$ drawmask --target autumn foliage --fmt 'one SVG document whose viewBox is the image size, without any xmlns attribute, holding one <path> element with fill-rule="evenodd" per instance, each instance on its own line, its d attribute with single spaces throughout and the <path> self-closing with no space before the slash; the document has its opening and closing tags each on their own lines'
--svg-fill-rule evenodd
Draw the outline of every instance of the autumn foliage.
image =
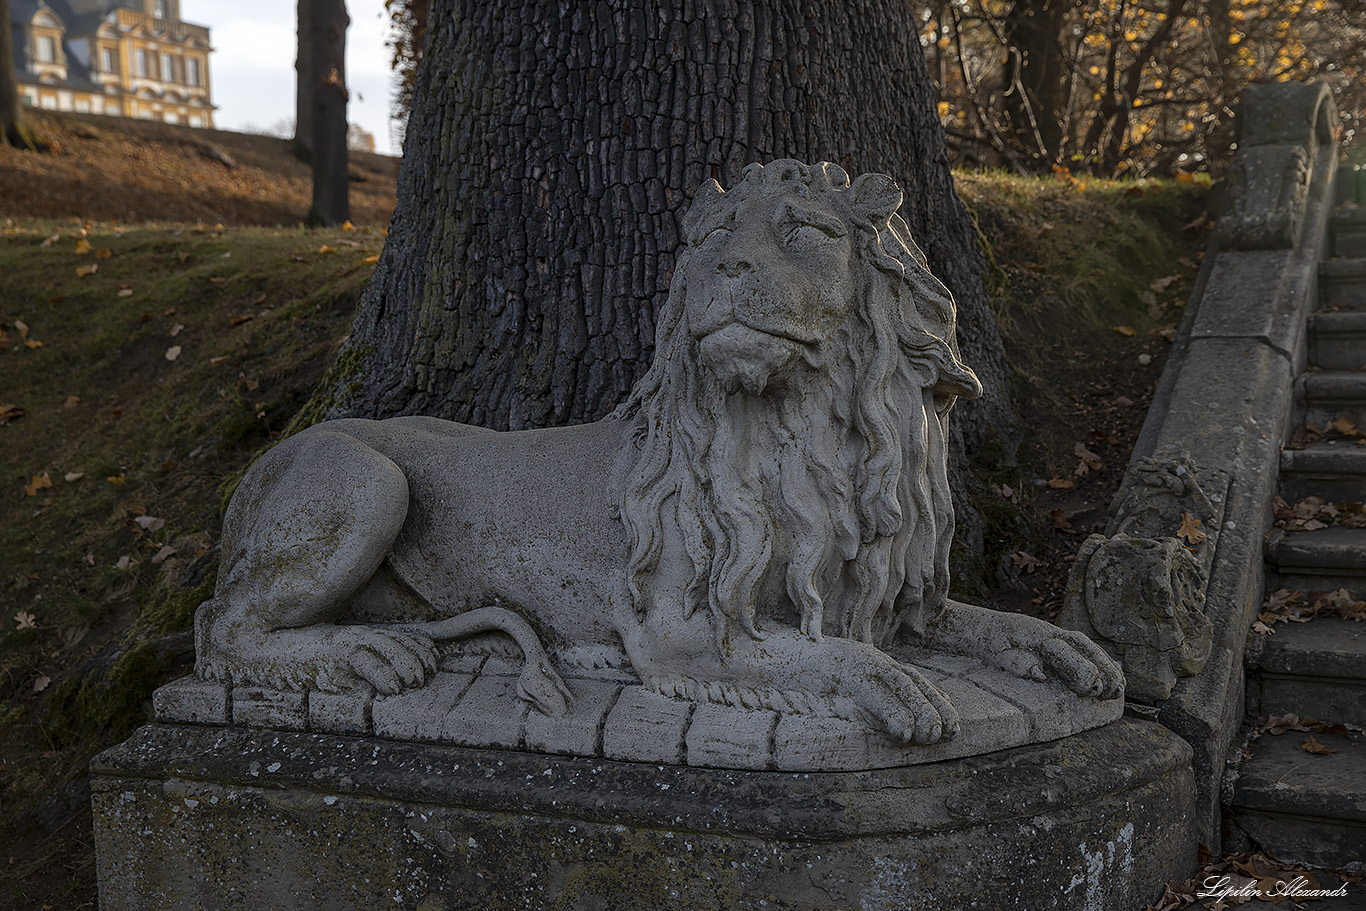
<svg viewBox="0 0 1366 911">
<path fill-rule="evenodd" d="M 1331 87 L 1341 113 L 1345 145 L 1358 132 L 1366 90 L 1366 5 L 1354 0 L 1014 0 L 935 0 L 918 4 L 922 42 L 941 96 L 940 112 L 957 160 L 1044 174 L 1056 167 L 1106 176 L 1221 170 L 1235 149 L 1235 108 L 1248 84 L 1284 80 L 1321 80 Z"/>
</svg>

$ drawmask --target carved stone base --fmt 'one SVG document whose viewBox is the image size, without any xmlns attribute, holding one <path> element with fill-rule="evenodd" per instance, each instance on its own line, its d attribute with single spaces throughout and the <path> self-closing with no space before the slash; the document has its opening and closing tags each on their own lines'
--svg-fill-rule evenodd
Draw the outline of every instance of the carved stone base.
<svg viewBox="0 0 1366 911">
<path fill-rule="evenodd" d="M 1127 719 L 1077 736 L 982 757 L 863 773 L 791 773 L 696 769 L 259 729 L 151 725 L 91 763 L 101 906 L 105 911 L 181 909 L 479 909 L 485 911 L 630 908 L 634 911 L 768 909 L 1049 908 L 1137 908 L 1158 897 L 1166 880 L 1186 876 L 1197 854 L 1189 817 L 1193 789 L 1188 745 L 1157 724 Z"/>
<path fill-rule="evenodd" d="M 1079 697 L 1060 684 L 1019 679 L 971 658 L 898 652 L 949 696 L 960 714 L 962 732 L 954 739 L 928 746 L 903 746 L 859 721 L 830 715 L 791 714 L 674 698 L 646 689 L 630 672 L 607 669 L 584 676 L 564 675 L 574 697 L 569 714 L 555 719 L 540 713 L 516 696 L 521 662 L 496 657 L 450 656 L 442 662 L 442 671 L 424 687 L 387 698 L 367 691 L 340 695 L 233 686 L 186 677 L 158 690 L 154 699 L 157 721 L 171 723 L 228 724 L 487 748 L 523 749 L 536 752 L 710 768 L 795 771 L 850 771 L 936 762 L 1060 738 L 1113 721 L 1123 713 L 1123 700 Z"/>
</svg>

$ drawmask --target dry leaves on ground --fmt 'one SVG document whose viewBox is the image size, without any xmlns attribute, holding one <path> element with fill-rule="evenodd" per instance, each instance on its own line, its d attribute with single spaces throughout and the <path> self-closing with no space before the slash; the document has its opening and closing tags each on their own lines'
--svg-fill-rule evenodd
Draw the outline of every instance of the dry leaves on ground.
<svg viewBox="0 0 1366 911">
<path fill-rule="evenodd" d="M 1356 528 L 1366 528 L 1366 504 L 1358 502 L 1329 502 L 1314 496 L 1298 499 L 1292 505 L 1279 496 L 1272 502 L 1276 525 L 1289 531 L 1311 531 L 1333 526 Z"/>
<path fill-rule="evenodd" d="M 1268 595 L 1254 627 L 1259 634 L 1268 635 L 1274 632 L 1275 624 L 1285 622 L 1303 623 L 1318 617 L 1332 617 L 1360 622 L 1366 619 L 1366 602 L 1358 598 L 1355 592 L 1344 588 L 1324 593 L 1309 593 L 1308 597 L 1303 592 L 1280 589 Z"/>
<path fill-rule="evenodd" d="M 1189 512 L 1183 512 L 1180 524 L 1176 533 L 1177 537 L 1185 538 L 1188 546 L 1198 545 L 1206 539 L 1207 533 L 1199 528 L 1203 523 Z"/>
</svg>

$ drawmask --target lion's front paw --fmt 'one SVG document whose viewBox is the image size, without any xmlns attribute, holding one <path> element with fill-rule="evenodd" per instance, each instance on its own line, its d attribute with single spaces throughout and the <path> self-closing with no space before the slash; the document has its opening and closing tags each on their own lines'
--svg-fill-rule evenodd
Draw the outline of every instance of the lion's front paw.
<svg viewBox="0 0 1366 911">
<path fill-rule="evenodd" d="M 879 726 L 900 742 L 927 745 L 954 738 L 960 730 L 958 713 L 946 695 L 914 668 L 899 664 L 883 655 L 882 660 L 863 662 L 841 676 L 842 693 L 875 719 Z"/>
<path fill-rule="evenodd" d="M 379 694 L 394 695 L 408 688 L 420 687 L 437 670 L 438 656 L 436 646 L 430 638 L 421 635 L 363 626 L 347 626 L 329 630 L 324 635 L 323 649 L 337 655 L 341 668 L 373 686 Z"/>
<path fill-rule="evenodd" d="M 1106 699 L 1118 697 L 1123 691 L 1124 679 L 1120 666 L 1094 642 L 1079 632 L 1048 627 L 1051 633 L 1026 646 L 1006 649 L 997 656 L 996 661 L 1002 668 L 1024 678 L 1042 681 L 1054 676 L 1078 694 Z"/>
</svg>

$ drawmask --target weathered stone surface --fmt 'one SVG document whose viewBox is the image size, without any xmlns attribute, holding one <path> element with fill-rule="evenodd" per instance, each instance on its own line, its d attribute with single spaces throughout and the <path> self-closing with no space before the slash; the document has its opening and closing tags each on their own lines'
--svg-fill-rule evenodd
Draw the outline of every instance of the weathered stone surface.
<svg viewBox="0 0 1366 911">
<path fill-rule="evenodd" d="M 1366 590 L 1366 529 L 1333 526 L 1328 528 L 1290 533 L 1277 532 L 1267 538 L 1267 558 L 1275 572 L 1277 586 L 1305 591 L 1326 591 L 1342 588 Z"/>
<path fill-rule="evenodd" d="M 1221 527 L 1228 488 L 1228 475 L 1219 471 L 1201 472 L 1187 454 L 1164 460 L 1149 458 L 1134 460 L 1111 507 L 1107 535 L 1093 535 L 1079 548 L 1058 622 L 1094 638 L 1123 664 L 1126 676 L 1126 694 L 1129 699 L 1150 704 L 1170 697 L 1177 678 L 1198 673 L 1207 661 L 1212 643 L 1212 628 L 1205 610 L 1205 593 Z M 1175 536 L 1184 529 L 1185 538 Z"/>
<path fill-rule="evenodd" d="M 1308 496 L 1316 496 L 1331 502 L 1361 502 L 1366 499 L 1366 448 L 1342 441 L 1329 440 L 1313 444 L 1303 449 L 1287 449 L 1281 453 L 1280 478 L 1281 495 L 1289 502 Z M 1363 339 L 1363 352 L 1366 352 L 1366 339 Z"/>
<path fill-rule="evenodd" d="M 1366 780 L 1366 749 L 1359 736 L 1348 737 L 1327 733 L 1313 734 L 1316 740 L 1336 753 L 1315 756 L 1300 749 L 1306 734 L 1289 732 L 1278 736 L 1262 735 L 1249 748 L 1253 758 L 1242 763 L 1234 792 L 1231 824 L 1284 861 L 1335 867 L 1352 858 L 1358 870 L 1366 870 L 1366 794 L 1360 784 Z"/>
<path fill-rule="evenodd" d="M 1056 742 L 912 769 L 851 773 L 785 773 L 706 770 L 243 729 L 152 726 L 92 763 L 102 909 L 164 911 L 189 907 L 308 909 L 393 907 L 399 909 L 718 911 L 748 908 L 896 911 L 921 907 L 1102 910 L 1141 907 L 1194 865 L 1189 747 L 1156 724 L 1127 720 Z"/>
<path fill-rule="evenodd" d="M 1264 638 L 1250 670 L 1257 678 L 1255 687 L 1250 686 L 1250 711 L 1260 715 L 1290 714 L 1332 722 L 1366 723 L 1366 624 L 1321 616 L 1307 623 L 1278 625 L 1275 634 Z"/>
<path fill-rule="evenodd" d="M 255 727 L 283 727 L 287 729 L 303 729 L 308 723 L 308 705 L 306 692 L 276 690 L 269 688 L 249 686 L 236 686 L 231 691 L 233 724 Z"/>
<path fill-rule="evenodd" d="M 1086 637 L 1027 616 L 991 611 L 947 599 L 954 508 L 946 468 L 953 401 L 981 395 L 981 383 L 959 356 L 955 304 L 898 215 L 903 192 L 883 174 L 850 177 L 836 165 L 783 160 L 746 167 L 729 192 L 706 180 L 682 220 L 684 243 L 657 331 L 655 363 L 620 408 L 601 422 L 504 434 L 428 417 L 324 422 L 284 440 L 247 472 L 226 513 L 218 588 L 196 615 L 197 674 L 233 684 L 247 723 L 307 728 L 307 693 L 374 692 L 369 709 L 339 696 L 319 710 L 320 726 L 403 737 L 436 739 L 491 748 L 550 743 L 571 750 L 569 734 L 541 724 L 530 742 L 524 729 L 530 711 L 557 718 L 571 712 L 569 678 L 583 656 L 596 656 L 660 698 L 628 686 L 595 732 L 580 724 L 575 744 L 594 742 L 616 758 L 764 765 L 771 750 L 752 753 L 758 728 L 835 714 L 878 735 L 869 761 L 931 761 L 921 748 L 951 741 L 950 756 L 1006 747 L 1116 718 L 1124 679 L 1115 661 Z M 888 653 L 904 643 L 920 652 L 971 657 L 981 674 L 1052 680 L 1062 688 L 998 687 L 1021 718 L 980 731 L 948 691 Z M 441 671 L 443 642 L 515 642 L 521 661 L 491 658 L 464 684 Z M 711 722 L 736 705 L 759 713 L 728 732 Z M 667 712 L 656 727 L 643 716 L 647 703 Z M 955 682 L 977 709 L 981 690 Z M 830 762 L 843 764 L 852 754 L 836 743 Z"/>
<path fill-rule="evenodd" d="M 167 723 L 226 724 L 232 720 L 229 686 L 215 681 L 206 681 L 193 676 L 182 678 L 159 688 L 153 693 L 153 709 L 156 720 Z"/>
<path fill-rule="evenodd" d="M 1324 426 L 1340 417 L 1346 417 L 1354 423 L 1366 424 L 1366 377 L 1354 371 L 1338 370 L 1308 373 L 1302 377 L 1303 392 L 1306 406 L 1305 420 Z"/>
<path fill-rule="evenodd" d="M 1292 248 L 1297 239 L 1303 222 L 1309 183 L 1309 156 L 1305 149 L 1296 144 L 1277 144 L 1242 149 L 1232 164 L 1227 179 L 1228 211 L 1221 216 L 1217 226 L 1221 246 L 1237 250 L 1258 250 Z"/>
</svg>

